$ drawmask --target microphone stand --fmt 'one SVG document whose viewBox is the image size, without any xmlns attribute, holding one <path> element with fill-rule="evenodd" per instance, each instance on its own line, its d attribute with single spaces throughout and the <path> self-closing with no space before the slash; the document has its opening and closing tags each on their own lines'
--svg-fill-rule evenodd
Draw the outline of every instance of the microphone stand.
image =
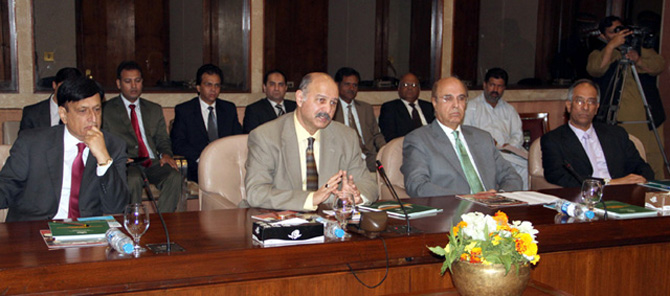
<svg viewBox="0 0 670 296">
<path fill-rule="evenodd" d="M 399 226 L 394 228 L 395 232 L 400 233 L 404 232 L 408 235 L 413 232 L 418 233 L 419 231 L 410 227 L 409 217 L 405 208 L 403 204 L 397 194 L 397 193 L 391 184 L 389 179 L 385 172 L 384 168 L 382 164 L 379 160 L 376 159 L 377 169 L 382 179 L 394 198 L 399 204 L 404 214 L 407 226 L 405 226 L 406 230 L 402 230 L 403 226 Z"/>
<path fill-rule="evenodd" d="M 146 190 L 147 196 L 155 208 L 160 220 L 164 230 L 166 237 L 166 244 L 148 244 L 146 245 L 150 250 L 156 254 L 163 253 L 170 253 L 174 250 L 176 252 L 182 252 L 186 250 L 176 243 L 170 242 L 170 238 L 168 229 L 161 212 L 157 205 L 156 201 L 150 189 L 149 184 L 148 178 L 143 167 L 137 167 L 141 175 L 143 187 Z M 127 165 L 134 166 L 139 166 L 148 158 L 144 157 L 145 158 L 130 158 L 134 161 Z"/>
</svg>

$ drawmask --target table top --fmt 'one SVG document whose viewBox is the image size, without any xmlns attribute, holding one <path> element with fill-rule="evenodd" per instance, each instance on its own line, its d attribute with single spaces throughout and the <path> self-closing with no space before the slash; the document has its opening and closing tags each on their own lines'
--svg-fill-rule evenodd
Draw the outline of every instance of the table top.
<svg viewBox="0 0 670 296">
<path fill-rule="evenodd" d="M 40 291 L 59 284 L 66 275 L 86 273 L 87 283 L 82 283 L 79 291 L 94 292 L 97 284 L 106 286 L 105 291 L 118 291 L 233 281 L 340 271 L 348 271 L 347 263 L 354 269 L 383 268 L 386 264 L 386 247 L 392 266 L 440 262 L 444 260 L 430 253 L 426 246 L 445 245 L 447 241 L 446 233 L 459 221 L 463 212 L 478 211 L 491 214 L 497 211 L 449 196 L 411 199 L 408 202 L 442 208 L 443 212 L 435 216 L 411 220 L 411 225 L 423 232 L 409 236 L 395 233 L 383 233 L 384 242 L 355 235 L 345 241 L 326 239 L 326 243 L 269 248 L 264 248 L 252 242 L 252 215 L 267 211 L 260 209 L 238 209 L 164 214 L 172 240 L 187 250 L 181 253 L 163 254 L 144 253 L 138 258 L 122 256 L 106 247 L 94 247 L 48 250 L 39 233 L 40 229 L 48 229 L 46 221 L 0 223 L 0 284 L 0 292 L 4 283 L 12 283 L 12 288 L 31 289 L 22 291 Z M 539 206 L 521 206 L 501 209 L 513 220 L 530 220 L 538 231 L 539 253 L 543 253 L 670 241 L 670 217 L 663 216 L 628 220 L 595 221 L 563 224 L 555 224 L 556 211 Z M 643 205 L 646 188 L 634 185 L 606 186 L 603 200 L 618 200 L 636 205 Z M 141 239 L 141 244 L 165 242 L 165 236 L 157 215 L 151 215 L 151 228 Z M 544 190 L 542 192 L 575 201 L 579 192 L 578 188 Z M 116 269 L 133 271 L 109 277 L 107 271 Z M 46 275 L 37 280 L 27 280 L 34 274 Z M 404 221 L 390 219 L 390 223 L 401 225 Z M 170 271 L 164 274 L 151 272 L 162 269 Z M 77 291 L 77 285 L 70 283 L 72 291 Z"/>
</svg>

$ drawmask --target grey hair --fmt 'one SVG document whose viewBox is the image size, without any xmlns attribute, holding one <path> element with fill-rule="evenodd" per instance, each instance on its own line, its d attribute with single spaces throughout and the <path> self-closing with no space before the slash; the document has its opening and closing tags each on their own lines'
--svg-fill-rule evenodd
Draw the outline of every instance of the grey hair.
<svg viewBox="0 0 670 296">
<path fill-rule="evenodd" d="M 467 85 L 456 75 L 451 76 L 439 79 L 433 83 L 433 85 L 431 91 L 431 98 L 437 98 L 437 90 L 439 82 L 444 79 L 450 78 L 454 78 L 458 80 L 465 90 L 466 98 L 468 95 L 469 89 Z"/>
<path fill-rule="evenodd" d="M 596 89 L 597 93 L 597 102 L 600 103 L 600 92 L 599 85 L 589 79 L 581 79 L 576 81 L 569 87 L 567 98 L 568 101 L 572 101 L 574 90 L 576 87 L 582 84 L 588 84 Z"/>
</svg>

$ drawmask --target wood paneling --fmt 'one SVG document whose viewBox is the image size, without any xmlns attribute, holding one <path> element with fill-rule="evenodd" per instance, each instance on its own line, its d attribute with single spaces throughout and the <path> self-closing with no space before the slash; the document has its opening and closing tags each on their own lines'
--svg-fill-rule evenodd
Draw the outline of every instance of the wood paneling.
<svg viewBox="0 0 670 296">
<path fill-rule="evenodd" d="M 316 71 L 327 72 L 328 12 L 328 1 L 310 0 L 266 0 L 264 6 L 264 72 L 274 69 L 281 69 L 287 76 L 287 81 L 294 82 L 296 88 L 305 74 Z"/>
<path fill-rule="evenodd" d="M 478 55 L 479 26 L 480 4 L 480 0 L 474 1 L 454 1 L 454 21 L 453 42 L 452 73 L 467 83 L 470 82 L 470 86 L 475 85 L 477 81 Z"/>
<path fill-rule="evenodd" d="M 409 70 L 418 77 L 422 84 L 422 88 L 431 88 L 431 61 L 426 59 L 426 57 L 431 57 L 431 46 L 419 46 L 423 44 L 431 44 L 431 34 L 432 14 L 433 0 L 414 0 L 412 3 L 410 38 L 410 44 L 414 45 L 410 47 Z"/>
</svg>

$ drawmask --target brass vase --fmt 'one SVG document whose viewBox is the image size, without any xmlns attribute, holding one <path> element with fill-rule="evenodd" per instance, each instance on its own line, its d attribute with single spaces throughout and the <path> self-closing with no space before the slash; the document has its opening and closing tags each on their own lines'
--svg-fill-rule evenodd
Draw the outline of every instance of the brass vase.
<svg viewBox="0 0 670 296">
<path fill-rule="evenodd" d="M 513 265 L 507 274 L 504 266 L 500 264 L 487 265 L 464 262 L 457 260 L 452 264 L 451 276 L 454 285 L 462 296 L 479 296 L 494 295 L 498 296 L 509 295 L 521 295 L 525 289 L 530 278 L 530 266 L 526 264 L 520 266 L 517 274 L 517 266 Z"/>
</svg>

